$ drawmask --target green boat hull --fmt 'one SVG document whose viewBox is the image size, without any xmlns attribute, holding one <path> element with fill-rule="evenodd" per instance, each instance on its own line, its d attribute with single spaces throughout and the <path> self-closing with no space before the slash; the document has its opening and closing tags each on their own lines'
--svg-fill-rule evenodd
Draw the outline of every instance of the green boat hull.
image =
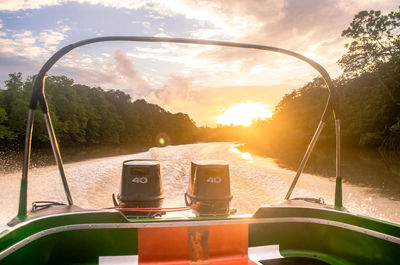
<svg viewBox="0 0 400 265">
<path fill-rule="evenodd" d="M 255 247 L 270 246 L 277 246 L 282 260 L 298 257 L 311 259 L 331 264 L 397 264 L 400 259 L 400 225 L 331 209 L 300 206 L 277 206 L 261 208 L 252 216 L 247 216 L 180 218 L 129 219 L 119 212 L 113 210 L 87 211 L 74 206 L 54 206 L 39 213 L 31 214 L 24 221 L 14 220 L 8 229 L 0 234 L 0 264 L 99 264 L 100 257 L 137 256 L 139 263 L 146 263 L 141 257 L 141 243 L 154 251 L 154 256 L 161 256 L 152 264 L 190 264 L 194 259 L 183 252 L 179 256 L 176 252 L 186 248 L 177 246 L 175 251 L 172 239 L 176 236 L 176 241 L 180 244 L 189 244 L 186 234 L 192 230 L 205 231 L 210 238 L 207 243 L 209 264 L 214 264 L 211 259 L 212 253 L 211 231 L 246 229 L 239 237 L 245 238 L 249 250 Z M 171 238 L 145 238 L 154 231 L 167 231 Z M 159 254 L 157 249 L 166 242 L 172 242 L 167 248 L 168 252 Z M 235 248 L 234 244 L 235 238 L 226 239 L 227 248 Z M 219 255 L 219 261 L 227 258 L 227 265 L 232 255 Z M 233 232 L 220 237 L 236 236 Z M 241 256 L 248 256 L 243 250 L 239 250 Z M 184 234 L 183 239 L 179 239 L 179 234 Z M 271 264 L 263 260 L 261 264 Z M 231 250 L 224 250 L 227 254 Z"/>
</svg>

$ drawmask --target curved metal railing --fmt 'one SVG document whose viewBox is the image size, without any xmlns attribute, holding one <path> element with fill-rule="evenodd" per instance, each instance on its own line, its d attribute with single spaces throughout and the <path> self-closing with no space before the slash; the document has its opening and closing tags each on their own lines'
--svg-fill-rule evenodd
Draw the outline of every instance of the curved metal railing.
<svg viewBox="0 0 400 265">
<path fill-rule="evenodd" d="M 27 182 L 29 167 L 34 116 L 34 111 L 39 103 L 41 109 L 43 113 L 54 156 L 57 163 L 62 180 L 69 206 L 73 204 L 72 197 L 65 174 L 62 160 L 56 138 L 49 113 L 45 93 L 45 78 L 47 73 L 56 62 L 70 51 L 78 47 L 99 42 L 116 41 L 148 42 L 163 43 L 197 44 L 241 48 L 268 51 L 284 54 L 297 58 L 307 63 L 320 73 L 325 82 L 329 92 L 327 103 L 319 124 L 299 167 L 291 186 L 286 194 L 285 199 L 289 199 L 292 192 L 304 168 L 327 119 L 329 111 L 332 110 L 335 119 L 337 148 L 336 157 L 336 185 L 335 208 L 342 208 L 341 183 L 340 160 L 340 124 L 339 120 L 340 114 L 338 106 L 338 95 L 333 83 L 327 71 L 318 63 L 302 55 L 289 50 L 268 46 L 253 44 L 222 41 L 176 38 L 152 37 L 130 36 L 112 36 L 108 37 L 101 37 L 84 40 L 66 46 L 59 50 L 43 65 L 36 78 L 34 84 L 28 113 L 23 168 L 20 192 L 20 198 L 18 214 L 19 219 L 26 217 L 27 191 Z"/>
</svg>

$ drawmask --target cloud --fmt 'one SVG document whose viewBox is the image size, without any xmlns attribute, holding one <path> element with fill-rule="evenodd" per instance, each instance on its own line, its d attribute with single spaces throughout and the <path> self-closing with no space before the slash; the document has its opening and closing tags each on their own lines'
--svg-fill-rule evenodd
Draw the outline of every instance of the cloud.
<svg viewBox="0 0 400 265">
<path fill-rule="evenodd" d="M 238 11 L 245 9 L 250 5 L 252 6 L 251 10 L 258 10 L 257 6 L 261 6 L 256 1 L 248 4 L 243 4 L 238 1 L 204 1 L 198 2 L 175 0 L 168 1 L 156 0 L 106 0 L 102 1 L 96 0 L 27 0 L 4 0 L 0 6 L 0 10 L 7 11 L 13 11 L 31 9 L 36 9 L 48 6 L 60 5 L 69 2 L 86 3 L 96 5 L 102 5 L 106 7 L 133 9 L 137 10 L 141 8 L 149 11 L 151 13 L 146 17 L 157 19 L 178 15 L 182 15 L 191 20 L 203 21 L 205 25 L 213 25 L 213 32 L 209 29 L 199 29 L 199 32 L 193 34 L 199 36 L 201 32 L 207 32 L 208 36 L 220 36 L 234 37 L 238 35 L 243 31 L 257 26 L 257 22 L 253 15 Z M 267 15 L 270 20 L 275 13 L 276 5 L 281 5 L 279 1 L 270 0 L 264 3 L 262 6 L 268 6 L 271 11 Z"/>
<path fill-rule="evenodd" d="M 214 118 L 218 113 L 215 110 L 216 107 L 211 100 L 208 102 L 204 102 L 203 97 L 206 97 L 208 90 L 206 89 L 199 91 L 194 90 L 193 85 L 193 80 L 189 78 L 181 76 L 171 76 L 167 84 L 161 89 L 151 91 L 145 98 L 149 102 L 159 105 L 172 112 L 183 112 L 189 114 L 190 117 L 195 120 L 197 125 L 215 125 Z"/>
<path fill-rule="evenodd" d="M 67 66 L 63 65 L 59 65 L 58 67 L 52 68 L 49 74 L 56 75 L 65 75 L 70 78 L 74 79 L 75 83 L 86 85 L 92 87 L 100 87 L 104 89 L 120 89 L 120 81 L 116 75 L 111 71 L 104 68 L 83 68 Z"/>
<path fill-rule="evenodd" d="M 391 0 L 345 1 L 328 0 L 322 1 L 312 0 L 294 1 L 268 0 L 261 2 L 257 0 L 242 1 L 238 0 L 214 0 L 192 1 L 172 0 L 168 1 L 154 0 L 70 0 L 37 0 L 33 1 L 9 0 L 3 2 L 1 6 L 2 10 L 14 10 L 36 8 L 53 5 L 58 5 L 68 2 L 86 3 L 100 5 L 107 7 L 131 9 L 141 9 L 147 11 L 146 18 L 161 19 L 178 15 L 184 16 L 187 20 L 192 22 L 194 26 L 185 32 L 176 33 L 165 27 L 160 27 L 157 36 L 180 36 L 185 35 L 196 38 L 224 39 L 234 41 L 257 43 L 281 47 L 294 50 L 300 53 L 307 54 L 319 59 L 322 64 L 329 66 L 328 71 L 333 72 L 335 77 L 342 72 L 335 64 L 344 50 L 337 47 L 343 47 L 345 40 L 340 37 L 340 33 L 348 24 L 355 13 L 361 9 L 373 8 L 377 9 L 395 6 Z M 226 49 L 218 49 L 213 52 L 205 50 L 203 54 L 184 54 L 185 65 L 207 65 L 208 61 L 227 60 L 233 61 L 233 57 L 243 61 L 239 64 L 247 69 L 259 66 L 265 60 L 271 61 L 272 57 L 253 55 L 251 59 L 246 52 L 231 52 Z M 140 22 L 148 30 L 154 27 L 149 21 Z M 326 40 L 333 45 L 327 44 L 312 48 L 316 43 L 320 43 Z M 158 60 L 175 60 L 164 56 Z M 222 65 L 228 72 L 230 67 L 226 64 Z"/>
<path fill-rule="evenodd" d="M 31 45 L 35 43 L 36 41 L 36 40 L 33 36 L 33 35 L 31 31 L 25 31 L 21 33 L 15 33 L 13 36 L 18 42 L 24 45 Z"/>
<path fill-rule="evenodd" d="M 45 31 L 41 31 L 38 36 L 39 37 L 39 41 L 43 43 L 45 47 L 53 51 L 57 49 L 57 45 L 63 40 L 64 40 L 65 36 L 63 33 L 57 31 L 51 30 L 43 30 Z M 63 29 L 63 32 L 65 32 L 65 29 Z"/>
<path fill-rule="evenodd" d="M 144 15 L 145 17 L 153 19 L 163 19 L 166 17 L 164 16 L 156 15 L 152 13 L 151 13 L 147 15 Z"/>
<path fill-rule="evenodd" d="M 71 30 L 71 27 L 67 26 L 68 25 L 64 25 L 60 28 L 63 33 L 64 33 Z"/>
<path fill-rule="evenodd" d="M 20 56 L 29 58 L 33 59 L 44 55 L 49 55 L 49 52 L 37 45 L 36 38 L 31 31 L 24 31 L 20 33 L 12 33 L 12 35 L 8 37 L 5 35 L 0 37 L 0 53 L 2 56 L 11 57 L 16 56 L 14 57 Z"/>
<path fill-rule="evenodd" d="M 181 14 L 187 18 L 197 21 L 194 28 L 188 32 L 190 37 L 199 38 L 224 39 L 235 41 L 257 43 L 286 48 L 315 58 L 331 72 L 334 77 L 340 75 L 341 71 L 336 62 L 344 52 L 343 48 L 346 40 L 341 37 L 341 32 L 349 24 L 355 13 L 362 9 L 379 9 L 383 7 L 387 8 L 394 5 L 392 1 L 351 1 L 359 9 L 349 11 L 345 1 L 328 0 L 324 1 L 307 0 L 301 1 L 292 0 L 284 1 L 264 1 L 262 5 L 259 1 L 238 1 L 232 0 L 226 1 L 222 0 L 216 1 L 189 2 L 179 3 L 175 1 L 168 1 L 169 8 L 161 5 L 155 5 L 154 9 L 160 13 L 169 14 Z M 244 69 L 250 70 L 261 65 L 266 61 L 279 66 L 280 57 L 257 54 L 242 50 L 240 51 L 220 48 L 212 50 L 205 50 L 199 54 L 187 55 L 185 66 L 203 66 L 212 65 L 217 68 L 238 73 Z M 310 78 L 317 75 L 313 70 Z M 266 66 L 263 71 L 270 71 Z"/>
<path fill-rule="evenodd" d="M 148 94 L 150 88 L 148 83 L 141 77 L 139 75 L 134 66 L 134 63 L 129 59 L 124 51 L 118 49 L 114 51 L 115 68 L 115 72 L 123 79 L 128 82 L 129 88 L 129 92 L 132 96 L 136 98 L 141 97 Z"/>
<path fill-rule="evenodd" d="M 149 30 L 150 30 L 151 24 L 150 22 L 146 21 L 144 22 L 142 22 L 143 27 Z"/>
<path fill-rule="evenodd" d="M 65 39 L 66 35 L 63 33 L 56 30 L 43 30 L 36 34 L 29 30 L 18 31 L 12 30 L 8 30 L 9 34 L 0 34 L 0 52 L 5 56 L 13 57 L 14 56 L 21 56 L 37 60 L 44 60 L 48 58 L 59 46 L 60 42 Z"/>
<path fill-rule="evenodd" d="M 104 1 L 98 0 L 2 0 L 0 10 L 8 11 L 12 11 L 32 9 L 38 9 L 43 7 L 50 6 L 60 5 L 69 2 L 86 3 L 96 5 L 100 4 L 107 7 L 137 9 L 141 7 L 152 1 L 140 0 L 102 0 Z"/>
<path fill-rule="evenodd" d="M 9 11 L 13 11 L 31 9 L 37 9 L 46 6 L 59 5 L 59 4 L 64 1 L 58 0 L 33 0 L 29 1 L 21 0 L 3 0 L 0 6 L 0 10 Z"/>
<path fill-rule="evenodd" d="M 343 11 L 349 15 L 353 15 L 357 13 L 362 10 L 367 10 L 371 9 L 380 10 L 385 13 L 389 11 L 392 11 L 394 7 L 398 6 L 398 3 L 395 3 L 395 1 L 391 1 L 385 0 L 387 1 L 377 0 L 365 0 L 361 1 L 357 0 L 338 0 L 338 7 Z"/>
<path fill-rule="evenodd" d="M 168 105 L 176 105 L 174 104 L 183 105 L 191 105 L 194 101 L 192 97 L 192 83 L 190 79 L 180 76 L 172 76 L 170 79 L 168 84 L 161 89 L 157 90 L 154 90 L 146 96 L 146 99 L 152 102 L 157 104 Z"/>
</svg>

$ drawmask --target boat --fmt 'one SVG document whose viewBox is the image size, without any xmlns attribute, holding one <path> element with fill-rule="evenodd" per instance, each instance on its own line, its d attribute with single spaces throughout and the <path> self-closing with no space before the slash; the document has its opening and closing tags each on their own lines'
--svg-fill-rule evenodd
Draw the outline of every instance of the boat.
<svg viewBox="0 0 400 265">
<path fill-rule="evenodd" d="M 390 222 L 348 212 L 343 206 L 340 154 L 340 113 L 337 93 L 328 73 L 320 64 L 295 52 L 270 46 L 222 41 L 172 38 L 126 36 L 113 36 L 88 39 L 66 46 L 58 51 L 43 65 L 34 82 L 28 115 L 18 214 L 0 232 L 0 264 L 208 264 L 400 264 L 400 225 Z M 110 41 L 151 42 L 209 45 L 266 51 L 280 53 L 297 58 L 312 66 L 323 78 L 329 91 L 329 96 L 319 124 L 306 151 L 290 188 L 280 204 L 261 207 L 252 215 L 238 215 L 230 206 L 231 195 L 229 181 L 229 165 L 223 161 L 192 161 L 187 192 L 181 196 L 186 203 L 186 207 L 162 208 L 164 196 L 162 178 L 159 161 L 144 159 L 123 161 L 120 193 L 113 196 L 108 209 L 86 209 L 74 204 L 51 120 L 45 94 L 45 75 L 59 59 L 75 48 L 95 43 Z M 27 211 L 27 188 L 34 114 L 38 106 L 43 113 L 50 141 L 64 187 L 67 203 L 47 201 L 34 202 L 32 209 Z M 328 118 L 333 112 L 336 130 L 336 172 L 335 205 L 327 205 L 319 199 L 290 197 L 319 136 Z M 165 212 L 183 210 L 193 211 L 193 215 L 172 217 Z"/>
</svg>

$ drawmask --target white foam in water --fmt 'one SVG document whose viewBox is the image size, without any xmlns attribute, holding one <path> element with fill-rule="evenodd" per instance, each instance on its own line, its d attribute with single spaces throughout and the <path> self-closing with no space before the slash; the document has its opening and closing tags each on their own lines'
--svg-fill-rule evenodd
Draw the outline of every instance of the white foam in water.
<svg viewBox="0 0 400 265">
<path fill-rule="evenodd" d="M 166 198 L 163 207 L 184 206 L 184 193 L 187 188 L 191 160 L 207 159 L 224 160 L 229 163 L 231 179 L 232 207 L 237 208 L 239 214 L 254 213 L 260 205 L 276 203 L 282 201 L 294 176 L 294 171 L 279 168 L 271 159 L 252 156 L 248 153 L 241 153 L 230 143 L 207 143 L 203 144 L 196 144 L 172 146 L 161 148 L 153 148 L 146 152 L 135 154 L 89 160 L 65 165 L 66 173 L 75 205 L 91 208 L 101 208 L 113 206 L 111 194 L 119 191 L 122 166 L 124 160 L 143 158 L 161 161 L 163 181 Z M 343 184 L 344 204 L 349 211 L 384 219 L 400 223 L 400 202 L 385 198 L 367 188 Z M 62 202 L 66 201 L 62 184 L 56 166 L 30 169 L 28 182 L 28 205 L 37 200 L 49 200 Z M 12 218 L 17 212 L 21 173 L 0 174 L 0 224 L 4 224 Z M 291 197 L 323 197 L 328 204 L 333 204 L 334 198 L 334 180 L 303 173 Z"/>
</svg>

